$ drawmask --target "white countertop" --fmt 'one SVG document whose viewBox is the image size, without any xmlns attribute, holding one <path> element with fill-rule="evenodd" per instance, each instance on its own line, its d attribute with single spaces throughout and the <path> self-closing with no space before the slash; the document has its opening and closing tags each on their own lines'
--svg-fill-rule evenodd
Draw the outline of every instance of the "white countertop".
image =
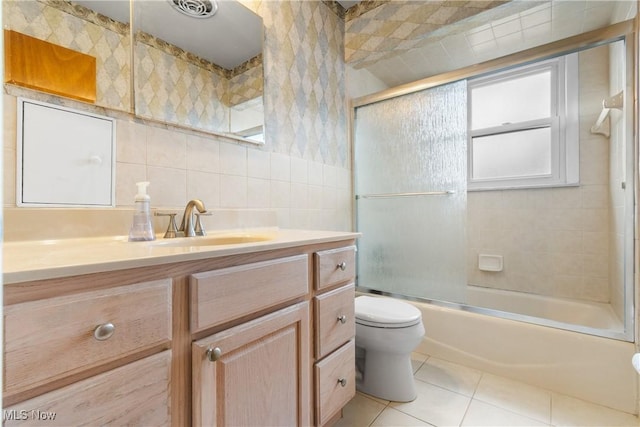
<svg viewBox="0 0 640 427">
<path fill-rule="evenodd" d="M 207 237 L 218 235 L 268 235 L 270 240 L 249 243 L 195 246 L 179 245 L 179 240 L 199 239 L 199 237 L 176 239 L 163 239 L 161 235 L 153 242 L 128 242 L 125 236 L 7 242 L 3 243 L 3 283 L 7 284 L 85 274 L 156 265 L 172 262 L 188 261 L 279 249 L 302 245 L 324 243 L 358 238 L 360 233 L 343 232 L 282 229 L 272 230 L 247 230 L 232 232 L 209 233 Z"/>
</svg>

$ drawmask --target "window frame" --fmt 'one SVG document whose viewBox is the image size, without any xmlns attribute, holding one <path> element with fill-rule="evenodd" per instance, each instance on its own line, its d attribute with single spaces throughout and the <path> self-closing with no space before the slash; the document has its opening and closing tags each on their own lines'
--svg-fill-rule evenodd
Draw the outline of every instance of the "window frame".
<svg viewBox="0 0 640 427">
<path fill-rule="evenodd" d="M 577 52 L 528 64 L 515 66 L 505 70 L 468 79 L 467 83 L 468 103 L 468 155 L 467 182 L 469 191 L 498 190 L 514 188 L 529 188 L 570 186 L 579 185 L 579 137 L 578 118 L 579 114 L 578 59 Z M 547 70 L 551 72 L 550 117 L 507 124 L 472 130 L 472 89 L 511 80 L 542 72 Z M 497 178 L 473 178 L 473 138 L 526 131 L 540 128 L 549 128 L 551 132 L 551 173 L 542 175 L 527 175 Z"/>
</svg>

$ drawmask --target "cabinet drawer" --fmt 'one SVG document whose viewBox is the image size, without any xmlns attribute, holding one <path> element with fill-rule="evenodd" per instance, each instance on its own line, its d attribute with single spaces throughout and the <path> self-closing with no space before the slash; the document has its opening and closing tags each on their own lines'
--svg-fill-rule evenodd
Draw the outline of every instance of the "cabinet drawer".
<svg viewBox="0 0 640 427">
<path fill-rule="evenodd" d="M 316 406 L 316 420 L 318 425 L 323 425 L 355 395 L 355 342 L 352 340 L 324 359 L 316 364 L 314 370 L 316 394 L 315 398 Z M 344 385 L 340 382 L 344 379 Z"/>
<path fill-rule="evenodd" d="M 354 283 L 332 291 L 319 295 L 314 298 L 315 336 L 315 355 L 316 359 L 322 358 L 355 336 L 354 304 L 355 292 L 355 288 Z"/>
<path fill-rule="evenodd" d="M 152 347 L 171 341 L 171 279 L 163 280 L 11 305 L 4 308 L 5 338 L 5 393 L 9 394 L 21 391 L 98 366 Z M 114 327 L 113 335 L 103 340 L 97 340 L 93 333 L 99 326 L 111 323 Z"/>
<path fill-rule="evenodd" d="M 327 288 L 344 282 L 353 281 L 355 278 L 355 246 L 317 252 L 314 254 L 315 272 L 315 287 L 319 290 Z"/>
<path fill-rule="evenodd" d="M 257 311 L 262 310 L 307 294 L 309 288 L 308 255 L 300 255 L 227 268 L 192 275 L 190 280 L 191 316 L 191 331 L 195 332 L 252 314 Z"/>
<path fill-rule="evenodd" d="M 97 426 L 151 425 L 156 426 L 170 426 L 170 395 L 169 391 L 171 352 L 166 351 L 81 381 L 4 409 L 4 426 L 22 425 Z"/>
</svg>

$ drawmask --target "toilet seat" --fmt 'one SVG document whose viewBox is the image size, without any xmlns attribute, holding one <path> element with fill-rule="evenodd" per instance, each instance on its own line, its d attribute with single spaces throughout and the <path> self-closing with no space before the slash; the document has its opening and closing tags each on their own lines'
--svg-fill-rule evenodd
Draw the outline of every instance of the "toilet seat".
<svg viewBox="0 0 640 427">
<path fill-rule="evenodd" d="M 360 296 L 355 299 L 355 320 L 357 324 L 373 327 L 384 328 L 404 328 L 413 326 L 417 324 L 421 321 L 421 314 L 420 310 L 410 304 L 390 298 L 383 298 L 364 296 Z"/>
</svg>

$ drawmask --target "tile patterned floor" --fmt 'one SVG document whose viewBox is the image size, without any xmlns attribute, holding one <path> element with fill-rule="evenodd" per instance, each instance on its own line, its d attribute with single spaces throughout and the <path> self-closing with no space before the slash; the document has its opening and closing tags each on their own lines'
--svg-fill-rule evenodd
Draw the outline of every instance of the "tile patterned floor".
<svg viewBox="0 0 640 427">
<path fill-rule="evenodd" d="M 639 419 L 634 416 L 553 392 L 414 352 L 412 358 L 418 396 L 413 402 L 403 403 L 385 401 L 359 392 L 344 409 L 344 417 L 337 423 L 336 427 L 349 427 L 458 426 L 600 426 L 640 426 Z"/>
</svg>

